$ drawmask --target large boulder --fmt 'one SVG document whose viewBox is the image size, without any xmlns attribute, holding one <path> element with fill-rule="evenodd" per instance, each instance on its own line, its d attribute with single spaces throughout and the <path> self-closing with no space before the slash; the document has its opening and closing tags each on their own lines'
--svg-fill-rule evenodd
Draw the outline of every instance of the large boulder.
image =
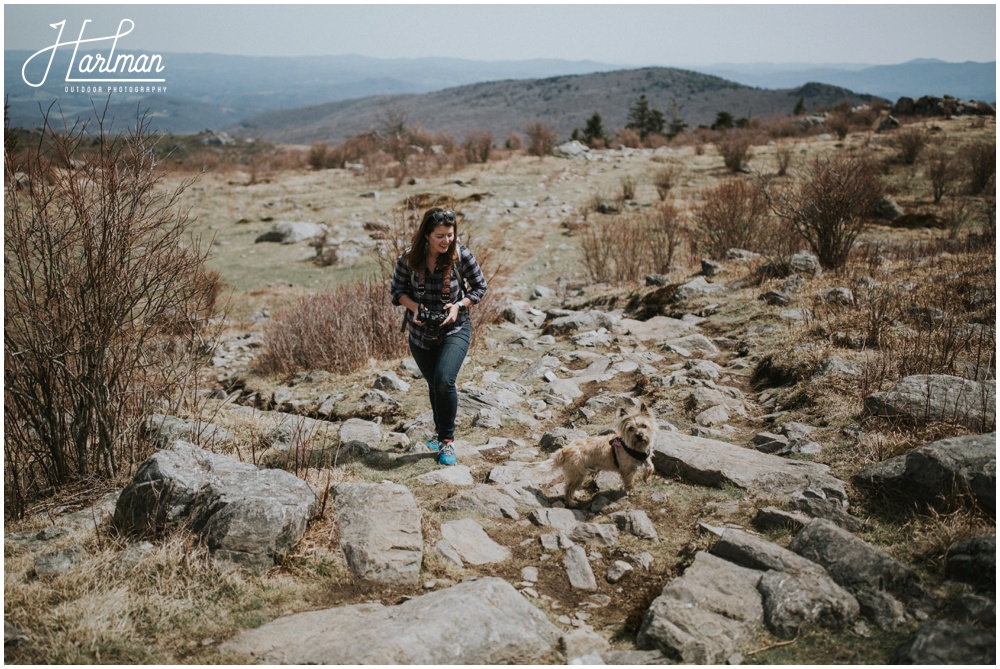
<svg viewBox="0 0 1000 669">
<path fill-rule="evenodd" d="M 994 536 L 979 536 L 962 540 L 950 548 L 947 554 L 947 561 L 946 572 L 949 578 L 971 584 L 986 592 L 996 592 L 996 540 Z"/>
<path fill-rule="evenodd" d="M 287 472 L 271 469 L 263 469 L 206 451 L 186 442 L 176 441 L 167 449 L 155 453 L 140 465 L 132 481 L 119 496 L 113 519 L 114 525 L 126 535 L 152 536 L 186 523 L 204 541 L 215 558 L 234 563 L 254 573 L 260 573 L 273 566 L 293 547 L 304 534 L 308 520 L 316 513 L 317 496 L 307 483 Z"/>
<path fill-rule="evenodd" d="M 817 625 L 830 628 L 841 628 L 857 618 L 860 609 L 856 599 L 832 579 L 822 567 L 784 548 L 743 531 L 730 528 L 725 530 L 712 550 L 712 554 L 746 567 L 765 571 L 758 588 L 763 598 L 765 624 L 777 637 L 792 638 L 805 628 Z"/>
<path fill-rule="evenodd" d="M 443 665 L 473 664 L 486 665 L 517 664 L 526 665 L 562 662 L 557 648 L 562 632 L 511 585 L 502 579 L 490 577 L 466 582 L 408 600 L 396 606 L 387 607 L 377 603 L 362 604 L 296 614 L 277 619 L 257 629 L 244 632 L 220 647 L 223 652 L 246 654 L 259 664 L 315 664 L 358 665 L 362 664 Z"/>
<path fill-rule="evenodd" d="M 871 545 L 829 521 L 816 519 L 805 526 L 793 539 L 789 546 L 790 550 L 822 566 L 837 583 L 855 596 L 861 607 L 861 613 L 882 627 L 891 628 L 903 622 L 904 612 L 901 600 L 922 600 L 927 596 L 921 587 L 916 573 L 881 550 Z"/>
<path fill-rule="evenodd" d="M 586 312 L 576 312 L 556 318 L 549 323 L 544 330 L 544 334 L 555 335 L 563 335 L 581 332 L 587 332 L 603 328 L 610 330 L 619 324 L 619 318 L 597 310 L 591 310 Z"/>
<path fill-rule="evenodd" d="M 758 588 L 763 572 L 743 567 L 700 551 L 682 576 L 667 584 L 645 613 L 637 638 L 637 645 L 642 649 L 658 649 L 669 658 L 688 664 L 717 664 L 723 662 L 758 634 L 764 618 L 762 598 Z"/>
<path fill-rule="evenodd" d="M 918 375 L 902 378 L 891 391 L 873 393 L 865 398 L 865 408 L 872 415 L 891 418 L 899 418 L 913 423 L 936 422 L 952 423 L 985 432 L 995 428 L 996 394 L 995 380 L 980 383 L 958 377 L 945 375 Z"/>
<path fill-rule="evenodd" d="M 697 484 L 715 487 L 733 486 L 756 496 L 792 499 L 795 494 L 808 492 L 812 496 L 835 500 L 846 506 L 847 495 L 842 482 L 828 473 L 828 467 L 818 463 L 782 458 L 724 442 L 672 432 L 660 432 L 654 445 L 652 461 L 657 472 L 669 476 L 676 476 Z"/>
<path fill-rule="evenodd" d="M 423 554 L 423 537 L 421 525 L 421 515 L 411 492 L 402 485 L 390 483 L 340 483 L 330 487 L 334 497 L 340 532 L 340 544 L 352 572 L 365 579 L 395 585 L 414 585 L 418 583 Z"/>
<path fill-rule="evenodd" d="M 857 474 L 854 479 L 855 484 L 873 490 L 892 494 L 895 499 L 931 504 L 952 499 L 955 494 L 971 493 L 985 510 L 995 511 L 996 481 L 996 433 L 969 435 L 944 439 L 924 445 L 911 452 L 869 467 Z"/>
</svg>

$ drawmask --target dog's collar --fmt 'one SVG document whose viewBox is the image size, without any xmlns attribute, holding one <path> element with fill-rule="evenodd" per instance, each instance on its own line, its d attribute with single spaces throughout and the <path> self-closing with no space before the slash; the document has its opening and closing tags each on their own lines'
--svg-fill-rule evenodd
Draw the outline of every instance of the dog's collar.
<svg viewBox="0 0 1000 669">
<path fill-rule="evenodd" d="M 622 438 L 617 436 L 612 439 L 609 442 L 612 448 L 613 457 L 617 469 L 618 465 L 617 452 L 615 448 L 617 446 L 621 447 L 626 453 L 636 460 L 641 461 L 646 461 L 648 454 L 633 449 L 627 446 Z"/>
</svg>

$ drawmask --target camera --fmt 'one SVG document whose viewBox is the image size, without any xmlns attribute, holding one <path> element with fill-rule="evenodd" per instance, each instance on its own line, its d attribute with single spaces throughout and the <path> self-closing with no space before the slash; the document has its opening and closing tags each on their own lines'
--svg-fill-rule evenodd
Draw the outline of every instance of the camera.
<svg viewBox="0 0 1000 669">
<path fill-rule="evenodd" d="M 439 328 L 448 316 L 447 311 L 431 310 L 421 305 L 418 310 L 418 320 L 424 323 L 424 327 L 428 335 L 435 336 Z"/>
</svg>

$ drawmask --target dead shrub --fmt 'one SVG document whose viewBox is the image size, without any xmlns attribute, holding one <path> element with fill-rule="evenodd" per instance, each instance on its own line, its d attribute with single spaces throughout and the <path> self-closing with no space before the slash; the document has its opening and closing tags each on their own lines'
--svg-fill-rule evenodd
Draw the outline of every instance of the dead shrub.
<svg viewBox="0 0 1000 669">
<path fill-rule="evenodd" d="M 984 140 L 967 143 L 960 152 L 960 156 L 964 160 L 967 178 L 968 194 L 977 195 L 987 190 L 994 176 L 996 168 L 996 141 L 988 142 Z"/>
<path fill-rule="evenodd" d="M 695 233 L 700 249 L 714 258 L 721 258 L 731 247 L 755 251 L 760 248 L 762 229 L 769 216 L 768 202 L 761 188 L 743 178 L 730 178 L 712 189 L 702 191 L 704 205 L 694 213 Z"/>
<path fill-rule="evenodd" d="M 775 154 L 775 160 L 777 167 L 777 176 L 781 177 L 786 176 L 789 168 L 791 166 L 793 154 L 791 147 L 785 144 L 782 144 L 777 147 Z"/>
<path fill-rule="evenodd" d="M 466 158 L 469 163 L 484 163 L 488 162 L 492 145 L 492 135 L 487 131 L 480 131 L 467 134 L 463 143 Z"/>
<path fill-rule="evenodd" d="M 615 131 L 611 141 L 611 146 L 617 147 L 638 148 L 642 146 L 642 142 L 638 133 L 631 129 L 623 128 Z"/>
<path fill-rule="evenodd" d="M 636 188 L 636 183 L 634 178 L 630 176 L 623 176 L 620 180 L 622 195 L 622 199 L 627 202 L 635 200 Z"/>
<path fill-rule="evenodd" d="M 752 156 L 753 139 L 750 133 L 739 130 L 724 132 L 714 143 L 716 148 L 723 160 L 724 164 L 729 171 L 735 173 L 745 171 L 747 163 Z"/>
<path fill-rule="evenodd" d="M 907 129 L 898 131 L 892 138 L 892 143 L 898 151 L 897 159 L 903 164 L 908 165 L 914 165 L 927 143 L 927 133 L 923 130 L 919 128 L 909 128 Z"/>
<path fill-rule="evenodd" d="M 612 218 L 603 218 L 584 227 L 579 235 L 584 265 L 591 280 L 600 283 L 615 283 L 638 282 L 650 273 L 667 273 L 680 243 L 681 224 L 678 209 L 670 202 L 661 205 L 654 214 L 633 214 Z"/>
<path fill-rule="evenodd" d="M 661 169 L 656 172 L 653 177 L 653 182 L 660 200 L 663 201 L 667 199 L 669 192 L 677 183 L 681 170 L 678 166 L 669 166 Z"/>
<path fill-rule="evenodd" d="M 790 221 L 798 234 L 806 240 L 824 268 L 833 269 L 841 267 L 846 261 L 857 237 L 864 229 L 883 192 L 883 185 L 863 157 L 837 155 L 831 158 L 816 158 L 806 179 L 792 187 L 777 187 L 773 185 L 764 191 L 775 214 Z"/>
<path fill-rule="evenodd" d="M 79 127 L 61 135 L 45 120 L 36 147 L 36 162 L 46 153 L 70 168 L 53 171 L 53 181 L 32 180 L 30 189 L 18 189 L 12 174 L 6 174 L 4 219 L 5 343 L 5 511 L 18 516 L 32 497 L 75 480 L 116 477 L 127 473 L 148 454 L 138 437 L 142 416 L 164 401 L 174 401 L 207 360 L 206 328 L 217 312 L 218 275 L 204 269 L 208 250 L 190 236 L 189 221 L 177 202 L 191 180 L 165 192 L 156 171 L 147 117 L 139 117 L 130 131 L 112 134 L 113 123 L 100 118 L 85 161 L 75 158 L 85 135 Z"/>
<path fill-rule="evenodd" d="M 926 176 L 931 183 L 933 200 L 934 204 L 939 204 L 943 198 L 949 191 L 957 175 L 951 156 L 942 149 L 931 153 L 927 162 Z"/>
<path fill-rule="evenodd" d="M 551 154 L 558 141 L 558 132 L 552 127 L 543 123 L 539 120 L 535 120 L 526 127 L 524 132 L 528 139 L 528 146 L 527 151 L 531 156 L 543 157 Z"/>
</svg>

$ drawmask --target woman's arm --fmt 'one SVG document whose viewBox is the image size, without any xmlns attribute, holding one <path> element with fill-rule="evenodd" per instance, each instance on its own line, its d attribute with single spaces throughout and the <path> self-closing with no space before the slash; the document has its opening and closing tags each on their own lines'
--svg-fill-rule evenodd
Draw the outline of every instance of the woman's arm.
<svg viewBox="0 0 1000 669">
<path fill-rule="evenodd" d="M 469 289 L 465 294 L 463 301 L 468 300 L 466 306 L 479 303 L 487 291 L 487 283 L 482 271 L 471 251 L 467 247 L 461 246 L 459 262 L 462 264 L 462 272 L 463 278 L 469 283 Z"/>
</svg>

